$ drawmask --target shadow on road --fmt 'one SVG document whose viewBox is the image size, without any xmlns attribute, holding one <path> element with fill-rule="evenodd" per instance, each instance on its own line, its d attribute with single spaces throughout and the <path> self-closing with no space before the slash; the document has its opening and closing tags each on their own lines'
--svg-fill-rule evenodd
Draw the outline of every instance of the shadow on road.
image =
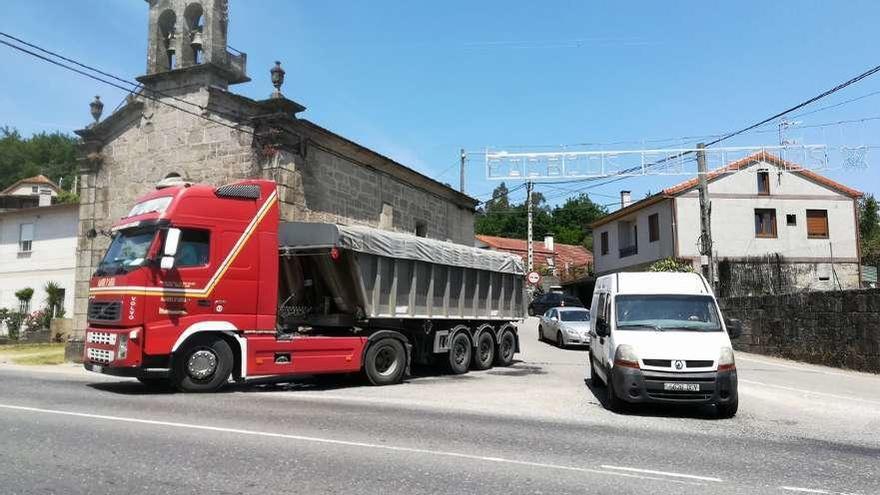
<svg viewBox="0 0 880 495">
<path fill-rule="evenodd" d="M 716 409 L 713 405 L 640 404 L 628 404 L 622 409 L 613 413 L 623 416 L 652 417 L 663 417 L 693 419 L 718 420 Z M 604 409 L 610 410 L 608 406 L 608 388 L 604 385 L 595 385 L 592 380 L 585 379 L 586 387 Z"/>
<path fill-rule="evenodd" d="M 242 383 L 230 383 L 215 393 L 225 393 L 244 392 L 248 393 L 274 391 L 330 391 L 355 387 L 369 387 L 369 382 L 360 373 L 341 374 L 287 377 L 271 377 L 252 379 Z M 480 374 L 486 374 L 516 377 L 546 373 L 541 366 L 526 363 L 516 359 L 510 367 L 494 367 L 484 371 L 471 371 L 467 374 L 453 375 L 446 372 L 440 367 L 430 367 L 414 366 L 410 375 L 400 384 L 390 386 L 404 386 L 408 384 L 429 384 L 426 379 L 441 378 L 445 380 L 469 380 L 478 379 Z M 146 385 L 136 381 L 127 380 L 116 382 L 97 382 L 86 385 L 96 390 L 123 395 L 163 395 L 181 393 L 172 386 Z"/>
</svg>

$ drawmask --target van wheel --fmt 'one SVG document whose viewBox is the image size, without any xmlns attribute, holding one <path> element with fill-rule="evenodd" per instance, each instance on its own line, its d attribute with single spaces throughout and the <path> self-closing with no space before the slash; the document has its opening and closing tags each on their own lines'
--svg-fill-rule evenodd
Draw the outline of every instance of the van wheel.
<svg viewBox="0 0 880 495">
<path fill-rule="evenodd" d="M 227 383 L 233 367 L 233 353 L 228 343 L 221 338 L 209 336 L 196 339 L 185 347 L 183 351 L 174 361 L 174 385 L 183 392 L 212 392 L 217 390 Z"/>
<path fill-rule="evenodd" d="M 472 357 L 473 348 L 469 336 L 464 331 L 460 331 L 455 334 L 450 342 L 448 357 L 448 369 L 453 374 L 463 374 L 468 371 Z"/>
<path fill-rule="evenodd" d="M 478 370 L 485 370 L 491 368 L 494 360 L 495 352 L 495 346 L 494 341 L 489 331 L 482 331 L 479 336 L 476 343 L 476 351 L 473 355 L 472 364 L 473 369 Z"/>
<path fill-rule="evenodd" d="M 365 355 L 364 372 L 371 384 L 376 385 L 387 385 L 399 383 L 404 375 L 406 367 L 406 354 L 404 346 L 397 338 L 384 338 L 376 341 L 369 347 Z"/>
<path fill-rule="evenodd" d="M 590 384 L 594 387 L 601 387 L 605 385 L 598 376 L 596 370 L 595 364 L 591 352 L 589 356 L 590 374 Z"/>
<path fill-rule="evenodd" d="M 615 389 L 611 373 L 609 371 L 608 379 L 606 383 L 607 400 L 606 403 L 607 408 L 612 412 L 621 413 L 625 412 L 627 403 L 618 397 Z"/>
<path fill-rule="evenodd" d="M 500 337 L 495 355 L 495 365 L 505 367 L 513 364 L 514 355 L 516 351 L 516 338 L 514 334 L 511 330 L 505 330 Z"/>
<path fill-rule="evenodd" d="M 726 419 L 733 418 L 737 414 L 738 408 L 738 396 L 734 396 L 731 401 L 723 404 L 716 404 L 717 412 L 717 417 L 722 419 Z"/>
</svg>

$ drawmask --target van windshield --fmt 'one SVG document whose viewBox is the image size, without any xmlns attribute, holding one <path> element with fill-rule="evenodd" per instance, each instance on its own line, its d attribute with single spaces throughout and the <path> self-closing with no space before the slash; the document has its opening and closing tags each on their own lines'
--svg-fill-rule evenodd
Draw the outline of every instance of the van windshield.
<svg viewBox="0 0 880 495">
<path fill-rule="evenodd" d="M 698 295 L 618 295 L 615 300 L 616 306 L 616 328 L 620 330 L 648 330 L 663 331 L 667 330 L 713 332 L 722 330 L 715 304 L 711 297 Z"/>
</svg>

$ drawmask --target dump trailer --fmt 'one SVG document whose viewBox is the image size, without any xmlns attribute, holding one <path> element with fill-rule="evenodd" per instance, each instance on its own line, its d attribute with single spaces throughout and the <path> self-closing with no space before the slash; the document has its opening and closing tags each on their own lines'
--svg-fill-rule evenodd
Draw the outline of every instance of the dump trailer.
<svg viewBox="0 0 880 495">
<path fill-rule="evenodd" d="M 362 226 L 279 221 L 277 191 L 273 181 L 251 180 L 215 187 L 172 181 L 139 199 L 126 217 L 113 224 L 111 242 L 90 283 L 84 366 L 92 372 L 135 377 L 147 384 L 173 385 L 184 391 L 214 391 L 232 379 L 242 381 L 255 377 L 363 373 L 373 385 L 395 384 L 406 377 L 412 364 L 439 366 L 455 374 L 511 364 L 519 346 L 516 324 L 524 315 L 523 264 L 517 256 Z"/>
</svg>

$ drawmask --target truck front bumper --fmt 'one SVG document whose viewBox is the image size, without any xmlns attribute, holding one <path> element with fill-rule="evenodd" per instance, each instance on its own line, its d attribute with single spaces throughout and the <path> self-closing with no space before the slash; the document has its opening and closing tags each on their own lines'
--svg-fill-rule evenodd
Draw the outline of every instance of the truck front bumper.
<svg viewBox="0 0 880 495">
<path fill-rule="evenodd" d="M 121 367 L 109 366 L 91 363 L 84 363 L 83 366 L 88 371 L 115 376 L 141 378 L 166 378 L 170 376 L 170 369 L 164 368 Z"/>
<path fill-rule="evenodd" d="M 631 403 L 723 404 L 737 400 L 737 375 L 736 370 L 718 372 L 714 371 L 704 372 L 662 372 L 620 367 L 613 367 L 611 375 L 611 380 L 618 398 Z"/>
</svg>

